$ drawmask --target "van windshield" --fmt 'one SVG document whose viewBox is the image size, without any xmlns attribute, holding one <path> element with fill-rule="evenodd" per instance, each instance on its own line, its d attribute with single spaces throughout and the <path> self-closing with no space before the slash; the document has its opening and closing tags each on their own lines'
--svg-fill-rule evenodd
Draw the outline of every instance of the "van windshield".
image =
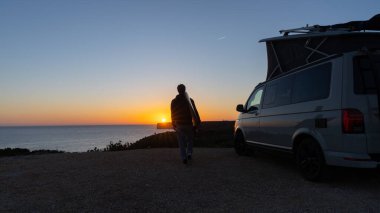
<svg viewBox="0 0 380 213">
<path fill-rule="evenodd" d="M 361 56 L 358 56 L 354 57 L 353 61 L 354 69 L 354 90 L 355 94 L 376 94 L 377 92 L 377 86 L 379 86 L 376 79 L 380 77 L 380 56 L 378 55 L 374 55 L 376 56 L 370 58 L 374 61 L 371 61 L 369 56 L 365 55 Z"/>
</svg>

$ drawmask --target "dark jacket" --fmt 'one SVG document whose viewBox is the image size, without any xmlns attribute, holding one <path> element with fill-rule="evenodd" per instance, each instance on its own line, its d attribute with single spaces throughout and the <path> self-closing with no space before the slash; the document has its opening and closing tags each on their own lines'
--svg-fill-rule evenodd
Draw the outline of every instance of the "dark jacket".
<svg viewBox="0 0 380 213">
<path fill-rule="evenodd" d="M 184 94 L 179 94 L 172 100 L 171 105 L 171 116 L 173 125 L 193 125 L 191 112 L 190 107 Z M 195 112 L 199 119 L 199 115 L 194 102 L 193 99 L 190 98 L 192 104 Z"/>
</svg>

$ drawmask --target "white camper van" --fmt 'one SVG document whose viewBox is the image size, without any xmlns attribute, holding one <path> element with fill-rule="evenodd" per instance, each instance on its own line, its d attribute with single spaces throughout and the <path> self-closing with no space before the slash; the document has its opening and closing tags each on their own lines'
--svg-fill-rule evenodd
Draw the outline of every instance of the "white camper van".
<svg viewBox="0 0 380 213">
<path fill-rule="evenodd" d="M 336 166 L 366 168 L 377 168 L 380 164 L 380 120 L 379 116 L 380 90 L 380 14 L 367 21 L 358 21 L 328 26 L 315 26 L 281 31 L 284 36 L 260 40 L 267 43 L 268 69 L 266 81 L 257 85 L 245 103 L 237 106 L 237 110 L 240 114 L 235 124 L 235 138 L 234 143 L 236 152 L 240 155 L 246 154 L 248 149 L 266 148 L 288 152 L 294 154 L 298 167 L 305 178 L 309 180 L 317 180 L 324 176 L 327 166 Z"/>
</svg>

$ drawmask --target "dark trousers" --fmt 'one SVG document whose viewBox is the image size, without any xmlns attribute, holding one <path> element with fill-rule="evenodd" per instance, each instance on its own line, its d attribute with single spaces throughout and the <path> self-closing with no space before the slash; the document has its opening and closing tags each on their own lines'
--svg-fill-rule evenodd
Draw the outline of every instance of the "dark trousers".
<svg viewBox="0 0 380 213">
<path fill-rule="evenodd" d="M 176 128 L 176 132 L 179 146 L 181 159 L 183 160 L 187 159 L 187 156 L 192 155 L 193 151 L 194 131 L 193 126 L 191 125 L 178 125 Z"/>
</svg>

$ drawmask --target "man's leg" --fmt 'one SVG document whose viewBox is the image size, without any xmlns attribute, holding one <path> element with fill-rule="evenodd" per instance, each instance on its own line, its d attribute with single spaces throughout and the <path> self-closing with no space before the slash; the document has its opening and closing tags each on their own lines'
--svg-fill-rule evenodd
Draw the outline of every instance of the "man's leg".
<svg viewBox="0 0 380 213">
<path fill-rule="evenodd" d="M 186 151 L 186 145 L 187 139 L 186 134 L 183 128 L 181 127 L 177 127 L 176 132 L 177 133 L 177 137 L 179 148 L 181 159 L 184 163 L 188 163 L 184 161 L 187 160 Z"/>
<path fill-rule="evenodd" d="M 193 146 L 194 136 L 195 138 L 193 127 L 191 126 L 192 127 L 188 127 L 186 132 L 187 140 L 187 156 L 189 160 L 192 158 L 193 150 Z"/>
</svg>

